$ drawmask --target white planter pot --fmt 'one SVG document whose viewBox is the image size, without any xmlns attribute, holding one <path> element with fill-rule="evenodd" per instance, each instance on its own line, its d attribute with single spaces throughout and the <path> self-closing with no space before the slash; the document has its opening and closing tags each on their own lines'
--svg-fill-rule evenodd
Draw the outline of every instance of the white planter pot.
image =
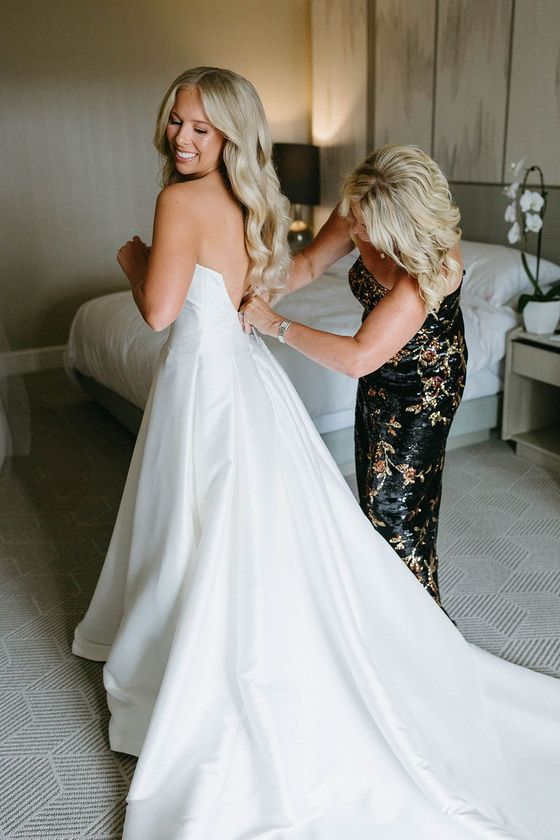
<svg viewBox="0 0 560 840">
<path fill-rule="evenodd" d="M 522 310 L 523 319 L 526 331 L 537 334 L 549 334 L 554 332 L 560 318 L 560 300 L 556 301 L 529 301 Z"/>
</svg>

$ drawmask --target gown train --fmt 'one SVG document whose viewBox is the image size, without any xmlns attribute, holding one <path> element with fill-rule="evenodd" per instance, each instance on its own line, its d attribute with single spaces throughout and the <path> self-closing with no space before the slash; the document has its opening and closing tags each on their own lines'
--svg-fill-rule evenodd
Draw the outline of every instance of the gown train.
<svg viewBox="0 0 560 840">
<path fill-rule="evenodd" d="M 185 304 L 163 349 L 140 430 L 108 554 L 88 612 L 76 629 L 73 650 L 76 655 L 104 662 L 112 749 L 140 756 L 129 793 L 124 840 L 462 840 L 467 838 L 549 840 L 557 837 L 560 814 L 560 682 L 499 659 L 467 643 L 361 511 L 289 381 L 259 337 L 244 335 L 220 273 L 197 265 Z"/>
</svg>

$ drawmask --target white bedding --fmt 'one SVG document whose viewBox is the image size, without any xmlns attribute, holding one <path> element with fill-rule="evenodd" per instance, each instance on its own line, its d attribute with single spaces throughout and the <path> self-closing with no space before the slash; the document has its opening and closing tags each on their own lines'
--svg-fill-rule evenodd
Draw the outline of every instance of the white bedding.
<svg viewBox="0 0 560 840">
<path fill-rule="evenodd" d="M 66 354 L 66 366 L 94 379 L 140 408 L 144 407 L 161 348 L 168 332 L 155 333 L 144 323 L 137 310 L 130 292 L 124 291 L 102 296 L 81 305 L 72 324 Z M 485 275 L 488 259 L 497 260 L 493 248 L 504 252 L 517 270 L 518 251 L 515 263 L 511 260 L 511 249 L 466 242 L 464 248 L 466 273 L 462 295 L 462 304 L 469 355 L 467 383 L 464 400 L 498 393 L 501 389 L 505 335 L 517 322 L 517 315 L 508 301 L 498 305 L 493 301 L 500 298 L 490 286 L 493 274 Z M 274 339 L 266 339 L 268 346 L 286 370 L 321 434 L 350 426 L 353 422 L 356 384 L 354 380 L 317 365 Z M 318 281 L 284 299 L 278 309 L 288 318 L 340 334 L 353 334 L 358 328 L 363 310 L 350 291 L 347 278 L 348 269 L 357 256 L 354 252 L 336 263 Z"/>
<path fill-rule="evenodd" d="M 130 292 L 125 291 L 106 295 L 87 302 L 80 307 L 73 321 L 66 350 L 66 366 L 94 379 L 143 410 L 157 363 L 159 351 L 167 336 L 167 329 L 157 334 L 147 326 L 138 313 Z M 265 338 L 268 346 L 287 371 L 319 431 L 323 433 L 353 425 L 356 384 L 354 380 L 315 364 L 276 340 Z M 356 257 L 348 255 L 313 285 L 289 296 L 281 304 L 281 312 L 290 318 L 300 320 L 310 325 L 342 334 L 353 334 L 358 328 L 363 310 L 348 288 L 347 271 Z"/>
</svg>

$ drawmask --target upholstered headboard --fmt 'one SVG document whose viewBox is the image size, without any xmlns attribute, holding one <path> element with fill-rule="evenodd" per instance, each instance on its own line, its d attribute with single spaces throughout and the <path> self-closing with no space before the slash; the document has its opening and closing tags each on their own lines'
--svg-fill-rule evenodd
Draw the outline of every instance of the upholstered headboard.
<svg viewBox="0 0 560 840">
<path fill-rule="evenodd" d="M 507 245 L 507 232 L 509 225 L 503 220 L 507 201 L 502 192 L 502 184 L 455 183 L 451 182 L 450 186 L 454 200 L 460 209 L 462 218 L 461 224 L 464 239 L 503 245 Z M 542 257 L 560 264 L 560 187 L 550 187 L 548 194 L 548 204 L 545 219 Z M 532 236 L 532 245 L 537 237 Z"/>
</svg>

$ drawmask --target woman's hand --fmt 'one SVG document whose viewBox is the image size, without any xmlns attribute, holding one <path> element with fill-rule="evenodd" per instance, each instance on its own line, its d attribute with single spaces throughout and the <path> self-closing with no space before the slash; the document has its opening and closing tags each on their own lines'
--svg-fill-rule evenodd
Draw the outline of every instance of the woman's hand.
<svg viewBox="0 0 560 840">
<path fill-rule="evenodd" d="M 138 236 L 135 236 L 122 246 L 117 253 L 117 261 L 133 287 L 143 282 L 146 273 L 148 260 L 150 249 Z"/>
<path fill-rule="evenodd" d="M 278 334 L 278 327 L 284 318 L 273 311 L 263 299 L 257 296 L 253 296 L 242 306 L 241 311 L 243 318 L 243 326 L 246 333 L 251 332 L 251 327 L 255 327 L 259 333 L 276 337 Z"/>
</svg>

